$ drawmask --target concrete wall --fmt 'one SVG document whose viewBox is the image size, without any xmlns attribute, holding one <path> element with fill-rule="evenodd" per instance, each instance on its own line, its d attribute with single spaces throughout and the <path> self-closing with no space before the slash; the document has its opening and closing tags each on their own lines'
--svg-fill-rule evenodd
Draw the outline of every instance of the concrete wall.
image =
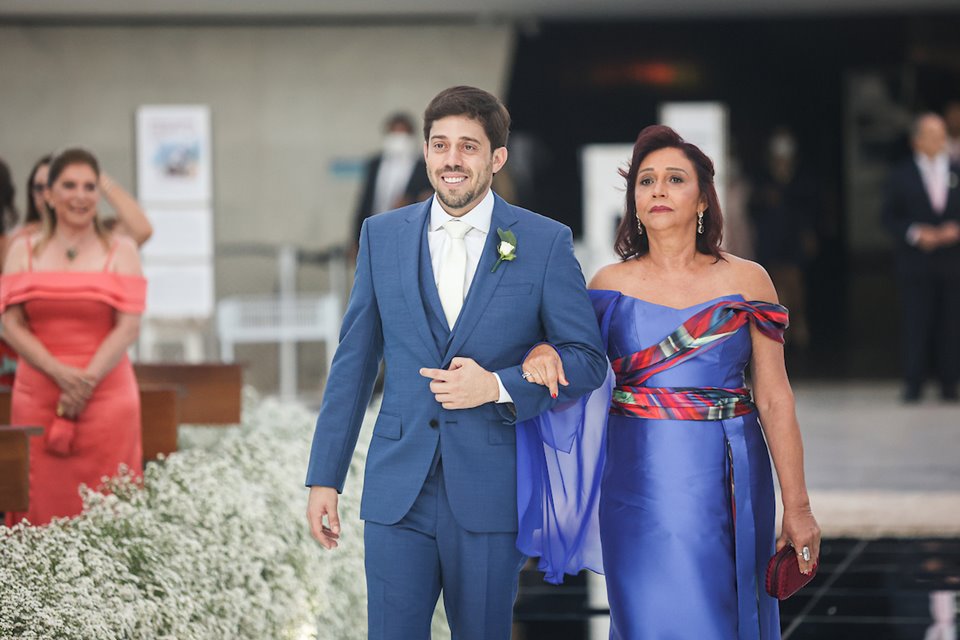
<svg viewBox="0 0 960 640">
<path fill-rule="evenodd" d="M 442 88 L 455 84 L 473 84 L 501 94 L 507 85 L 513 45 L 512 29 L 504 26 L 195 26 L 78 26 L 0 25 L 0 155 L 12 165 L 22 207 L 25 177 L 33 161 L 43 153 L 77 143 L 94 150 L 106 170 L 129 189 L 135 185 L 134 111 L 141 104 L 207 104 L 213 110 L 215 238 L 218 252 L 216 280 L 217 296 L 275 291 L 275 263 L 269 258 L 228 254 L 231 243 L 292 244 L 318 250 L 346 241 L 360 177 L 348 169 L 378 146 L 382 118 L 397 109 L 406 109 L 418 118 L 429 99 Z M 261 369 L 250 372 L 253 380 L 268 390 L 273 379 L 265 354 L 249 354 Z M 303 269 L 300 286 L 307 289 L 324 287 L 325 275 L 317 269 Z"/>
</svg>

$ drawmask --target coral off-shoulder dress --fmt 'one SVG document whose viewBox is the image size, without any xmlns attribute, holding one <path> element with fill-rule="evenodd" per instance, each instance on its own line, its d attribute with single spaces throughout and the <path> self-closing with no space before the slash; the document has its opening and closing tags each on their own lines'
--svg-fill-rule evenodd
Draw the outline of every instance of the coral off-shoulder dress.
<svg viewBox="0 0 960 640">
<path fill-rule="evenodd" d="M 76 431 L 69 455 L 63 456 L 50 452 L 44 444 L 45 438 L 32 438 L 30 445 L 30 473 L 29 508 L 27 512 L 6 514 L 6 525 L 11 526 L 24 519 L 35 525 L 47 524 L 54 517 L 68 517 L 80 513 L 82 506 L 79 490 L 81 483 L 93 488 L 100 486 L 103 476 L 114 476 L 121 465 L 125 465 L 135 474 L 142 474 L 142 454 L 139 391 L 131 363 L 125 353 L 121 360 L 97 385 L 90 400 L 76 421 Z M 11 305 L 22 304 L 30 330 L 54 357 L 67 364 L 81 369 L 85 368 L 103 341 L 115 326 L 117 312 L 141 314 L 145 306 L 146 283 L 144 277 L 118 274 L 107 270 L 113 254 L 112 250 L 103 271 L 26 271 L 0 277 L 0 313 Z M 56 407 L 61 391 L 55 382 L 20 358 L 12 393 L 11 423 L 17 425 L 36 425 L 48 430 L 55 417 Z"/>
</svg>

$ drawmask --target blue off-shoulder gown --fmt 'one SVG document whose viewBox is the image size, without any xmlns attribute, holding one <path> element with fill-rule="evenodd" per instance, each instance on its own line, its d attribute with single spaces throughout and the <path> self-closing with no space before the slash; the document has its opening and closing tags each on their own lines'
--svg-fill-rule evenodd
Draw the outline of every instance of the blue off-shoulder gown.
<svg viewBox="0 0 960 640">
<path fill-rule="evenodd" d="M 611 638 L 627 640 L 695 639 L 700 640 L 771 640 L 780 638 L 778 605 L 764 589 L 764 571 L 775 545 L 775 497 L 769 456 L 756 411 L 732 419 L 712 420 L 647 419 L 608 414 L 614 378 L 611 370 L 604 386 L 586 398 L 518 425 L 518 489 L 520 524 L 518 546 L 526 555 L 537 556 L 549 582 L 561 582 L 563 574 L 588 568 L 605 575 L 611 612 Z M 725 296 L 684 309 L 666 307 L 610 291 L 591 291 L 610 361 L 657 344 L 694 314 L 721 301 L 741 302 L 742 296 Z M 676 365 L 653 375 L 646 383 L 649 387 L 744 387 L 744 371 L 752 353 L 749 323 Z"/>
</svg>

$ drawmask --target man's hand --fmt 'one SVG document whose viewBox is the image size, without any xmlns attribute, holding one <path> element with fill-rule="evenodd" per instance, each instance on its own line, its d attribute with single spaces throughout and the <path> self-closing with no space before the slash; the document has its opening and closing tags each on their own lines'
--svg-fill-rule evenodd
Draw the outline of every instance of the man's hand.
<svg viewBox="0 0 960 640">
<path fill-rule="evenodd" d="M 915 246 L 925 252 L 930 252 L 938 248 L 941 243 L 941 233 L 939 229 L 931 225 L 923 224 L 918 224 L 916 227 Z"/>
<path fill-rule="evenodd" d="M 525 374 L 525 378 L 529 383 L 540 384 L 547 387 L 553 399 L 558 397 L 558 383 L 564 386 L 570 385 L 564 374 L 562 360 L 554 347 L 545 343 L 533 348 L 520 367 Z"/>
<path fill-rule="evenodd" d="M 470 409 L 491 402 L 496 402 L 499 398 L 500 392 L 496 377 L 469 358 L 456 357 L 452 360 L 448 370 L 427 368 L 419 369 L 421 375 L 432 380 L 430 389 L 444 409 Z"/>
<path fill-rule="evenodd" d="M 335 488 L 319 486 L 311 486 L 308 501 L 307 516 L 312 536 L 325 548 L 329 550 L 337 547 L 340 534 L 340 523 L 337 509 L 338 501 L 338 494 Z M 328 527 L 323 524 L 324 515 L 327 519 Z"/>
<path fill-rule="evenodd" d="M 960 242 L 960 223 L 952 220 L 945 222 L 939 227 L 940 239 L 940 246 L 949 246 Z"/>
</svg>

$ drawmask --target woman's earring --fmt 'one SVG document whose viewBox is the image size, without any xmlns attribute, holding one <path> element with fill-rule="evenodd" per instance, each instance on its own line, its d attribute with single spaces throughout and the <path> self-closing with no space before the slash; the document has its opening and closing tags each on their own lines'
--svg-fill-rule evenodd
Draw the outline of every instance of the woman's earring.
<svg viewBox="0 0 960 640">
<path fill-rule="evenodd" d="M 698 220 L 697 233 L 702 235 L 704 231 L 703 222 L 704 212 L 699 210 L 698 215 Z"/>
<path fill-rule="evenodd" d="M 639 235 L 643 235 L 644 233 L 644 228 L 638 216 L 637 221 L 637 227 Z"/>
</svg>

